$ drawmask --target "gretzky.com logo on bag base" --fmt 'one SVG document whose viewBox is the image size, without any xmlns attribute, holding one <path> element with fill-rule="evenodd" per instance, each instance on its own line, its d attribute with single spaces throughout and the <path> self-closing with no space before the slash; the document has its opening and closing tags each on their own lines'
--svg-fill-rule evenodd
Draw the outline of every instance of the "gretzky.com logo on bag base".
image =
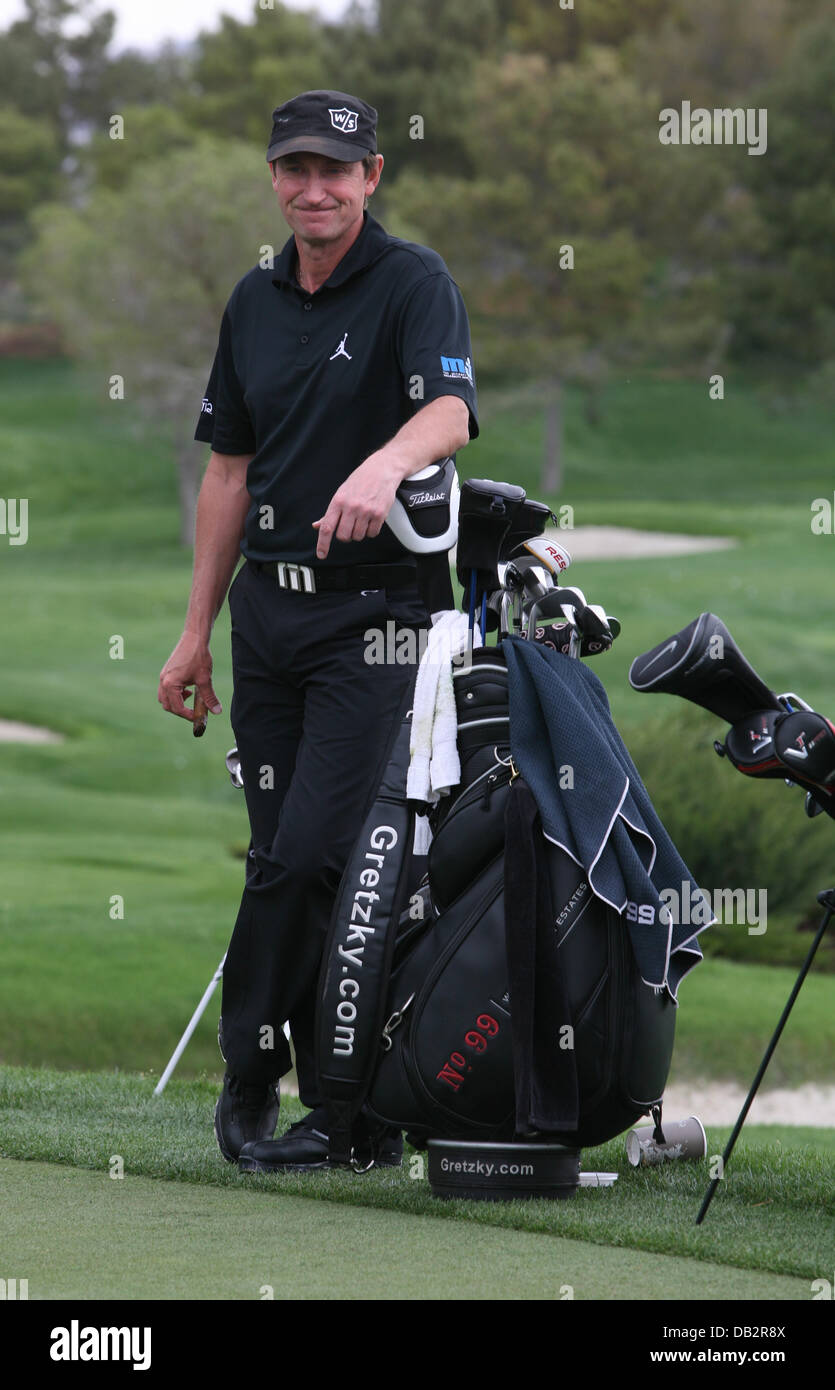
<svg viewBox="0 0 835 1390">
<path fill-rule="evenodd" d="M 432 1194 L 438 1197 L 477 1200 L 509 1200 L 539 1197 L 564 1198 L 572 1196 L 579 1186 L 580 1150 L 552 1143 L 490 1142 L 429 1139 L 428 1144 L 428 1175 Z"/>
</svg>

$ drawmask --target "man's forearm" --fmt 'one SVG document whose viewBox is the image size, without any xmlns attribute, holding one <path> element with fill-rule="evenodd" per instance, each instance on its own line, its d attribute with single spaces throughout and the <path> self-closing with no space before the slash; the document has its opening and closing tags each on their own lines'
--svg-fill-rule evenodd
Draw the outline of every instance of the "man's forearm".
<svg viewBox="0 0 835 1390">
<path fill-rule="evenodd" d="M 197 504 L 192 587 L 184 629 L 198 635 L 208 642 L 214 622 L 221 608 L 239 556 L 245 519 L 251 500 L 246 489 L 246 468 L 251 456 L 229 456 L 212 453 L 202 484 Z"/>
<path fill-rule="evenodd" d="M 343 542 L 378 536 L 392 503 L 397 487 L 403 479 L 460 449 L 469 439 L 469 410 L 462 398 L 446 396 L 428 403 L 403 425 L 393 439 L 362 462 L 335 493 L 324 516 L 313 521 L 313 528 L 318 531 L 316 554 L 319 560 L 327 558 L 333 536 Z"/>
<path fill-rule="evenodd" d="M 447 457 L 466 445 L 469 440 L 469 412 L 465 401 L 460 397 L 446 396 L 429 402 L 404 424 L 392 440 L 377 452 L 378 459 L 382 456 L 400 481 L 433 462 Z"/>
</svg>

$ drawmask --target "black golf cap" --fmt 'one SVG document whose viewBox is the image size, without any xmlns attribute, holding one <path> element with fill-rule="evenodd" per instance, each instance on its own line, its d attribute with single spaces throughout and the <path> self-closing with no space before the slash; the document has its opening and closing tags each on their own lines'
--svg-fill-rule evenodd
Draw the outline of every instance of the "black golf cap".
<svg viewBox="0 0 835 1390">
<path fill-rule="evenodd" d="M 354 162 L 377 152 L 376 137 L 377 111 L 367 103 L 347 93 L 328 90 L 312 90 L 300 94 L 275 109 L 273 113 L 273 127 L 267 154 L 268 162 L 291 152 L 308 151 L 346 162 Z"/>
</svg>

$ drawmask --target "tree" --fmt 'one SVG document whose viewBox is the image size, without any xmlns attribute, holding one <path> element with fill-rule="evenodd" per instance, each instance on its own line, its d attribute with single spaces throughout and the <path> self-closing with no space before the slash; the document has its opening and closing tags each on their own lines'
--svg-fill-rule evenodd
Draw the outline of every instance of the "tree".
<svg viewBox="0 0 835 1390">
<path fill-rule="evenodd" d="M 574 61 L 587 45 L 604 45 L 618 47 L 637 31 L 654 32 L 658 21 L 671 6 L 671 0 L 575 0 L 554 0 L 548 4 L 542 4 L 542 0 L 500 0 L 508 41 L 515 50 L 540 54 L 553 61 Z"/>
<path fill-rule="evenodd" d="M 256 9 L 251 23 L 243 23 L 222 14 L 219 29 L 198 36 L 190 83 L 176 101 L 191 125 L 221 137 L 248 140 L 266 152 L 270 133 L 271 110 L 299 92 L 312 89 L 342 87 L 336 77 L 339 67 L 339 44 L 329 42 L 319 16 L 288 9 L 277 0 L 274 9 Z"/>
<path fill-rule="evenodd" d="M 778 72 L 756 94 L 756 102 L 769 112 L 769 147 L 766 157 L 749 160 L 745 172 L 765 233 L 754 257 L 750 255 L 730 288 L 739 325 L 739 348 L 750 353 L 776 353 L 810 365 L 835 357 L 835 261 L 833 257 L 833 227 L 835 223 L 835 30 L 830 19 L 820 19 L 798 29 Z"/>
<path fill-rule="evenodd" d="M 595 394 L 609 360 L 652 353 L 654 321 L 663 316 L 686 335 L 692 326 L 676 312 L 683 288 L 668 272 L 664 255 L 681 254 L 674 230 L 700 220 L 704 180 L 670 159 L 658 140 L 657 101 L 629 78 L 612 49 L 591 46 L 577 63 L 552 65 L 540 54 L 508 54 L 498 68 L 486 61 L 479 66 L 465 136 L 475 175 L 470 179 L 420 177 L 406 170 L 389 194 L 398 232 L 441 249 L 465 294 L 481 373 L 543 379 L 547 382 L 546 454 L 542 488 L 551 495 L 560 484 L 562 382 L 572 378 Z M 718 323 L 706 292 L 700 333 L 715 338 Z"/>
<path fill-rule="evenodd" d="M 428 170 L 459 170 L 464 153 L 459 134 L 468 102 L 468 81 L 475 59 L 481 54 L 498 51 L 501 34 L 496 12 L 497 0 L 470 0 L 465 6 L 450 6 L 447 0 L 415 0 L 405 7 L 400 0 L 377 0 L 365 7 L 354 4 L 337 23 L 327 23 L 314 14 L 289 10 L 277 0 L 273 9 L 255 9 L 252 21 L 245 23 L 223 16 L 218 31 L 199 35 L 191 78 L 175 101 L 191 125 L 225 136 L 248 139 L 266 148 L 271 109 L 302 90 L 322 87 L 355 92 L 379 110 L 379 146 L 386 158 L 389 178 L 409 160 Z M 412 117 L 423 117 L 424 129 L 417 135 Z"/>
<path fill-rule="evenodd" d="M 665 0 L 658 24 L 637 31 L 630 40 L 627 61 L 630 69 L 641 83 L 651 85 L 659 94 L 662 106 L 679 106 L 684 97 L 694 106 L 734 106 L 780 69 L 797 28 L 822 4 L 822 0 L 747 0 L 742 4 L 728 4 L 726 0 Z M 823 0 L 826 7 L 832 14 L 832 0 Z"/>
<path fill-rule="evenodd" d="M 193 541 L 194 509 L 199 482 L 201 451 L 193 441 L 195 423 L 211 363 L 222 313 L 234 282 L 272 249 L 277 253 L 289 234 L 276 208 L 265 161 L 251 146 L 202 138 L 190 149 L 177 151 L 153 163 L 140 164 L 118 193 L 98 189 L 82 209 L 59 204 L 40 207 L 34 215 L 35 241 L 22 262 L 29 289 L 60 326 L 72 353 L 100 365 L 107 378 L 123 378 L 125 399 L 138 405 L 150 418 L 168 420 L 175 440 L 181 508 L 181 540 L 189 546 Z"/>
<path fill-rule="evenodd" d="M 85 123 L 103 118 L 108 104 L 103 88 L 103 78 L 109 63 L 107 52 L 114 31 L 115 15 L 111 12 L 96 13 L 90 0 L 25 0 L 25 17 L 12 24 L 4 35 L 0 51 L 0 88 L 5 102 L 27 116 L 49 121 L 54 128 L 58 149 L 65 150 Z"/>
<path fill-rule="evenodd" d="M 73 145 L 77 143 L 94 106 L 114 22 L 113 14 L 91 15 L 88 0 L 25 0 L 25 16 L 9 26 L 0 43 L 0 219 L 0 283 L 13 281 L 15 256 L 26 239 L 28 214 L 38 202 L 57 196 Z"/>
<path fill-rule="evenodd" d="M 38 202 L 46 199 L 54 188 L 56 167 L 53 133 L 47 120 L 25 116 L 10 106 L 0 106 L 0 148 L 2 155 L 0 166 L 0 219 L 23 219 Z"/>
<path fill-rule="evenodd" d="M 15 260 L 26 240 L 29 214 L 36 205 L 51 196 L 54 191 L 56 172 L 53 132 L 47 122 L 26 116 L 11 107 L 3 106 L 0 110 L 0 149 L 2 153 L 0 164 L 0 287 L 7 295 L 14 276 Z"/>
<path fill-rule="evenodd" d="M 410 164 L 427 173 L 466 174 L 471 171 L 469 148 L 465 136 L 472 99 L 472 79 L 478 57 L 499 55 L 501 36 L 496 0 L 468 0 L 468 4 L 450 5 L 448 0 L 411 0 L 407 6 L 400 0 L 377 0 L 364 25 L 357 30 L 348 25 L 349 55 L 348 72 L 356 90 L 379 110 L 379 147 L 387 162 L 387 182 Z"/>
<path fill-rule="evenodd" d="M 137 106 L 122 104 L 115 114 L 121 124 L 95 133 L 80 157 L 81 168 L 92 187 L 120 190 L 129 182 L 139 164 L 159 160 L 174 150 L 192 146 L 199 140 L 199 135 L 180 112 L 160 103 Z"/>
</svg>

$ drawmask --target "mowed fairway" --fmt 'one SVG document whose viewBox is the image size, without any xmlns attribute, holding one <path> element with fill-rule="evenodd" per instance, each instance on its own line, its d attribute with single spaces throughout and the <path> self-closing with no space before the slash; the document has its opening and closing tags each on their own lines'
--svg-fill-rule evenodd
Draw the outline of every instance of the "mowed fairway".
<svg viewBox="0 0 835 1390">
<path fill-rule="evenodd" d="M 547 1235 L 466 1224 L 428 1216 L 326 1203 L 260 1191 L 222 1191 L 132 1176 L 113 1181 L 105 1174 L 38 1163 L 0 1160 L 4 1213 L 0 1220 L 4 1265 L 29 1281 L 28 1299 L 275 1300 L 299 1299 L 370 1300 L 555 1300 L 566 1299 L 809 1300 L 809 1281 L 639 1251 L 599 1247 Z"/>
</svg>

